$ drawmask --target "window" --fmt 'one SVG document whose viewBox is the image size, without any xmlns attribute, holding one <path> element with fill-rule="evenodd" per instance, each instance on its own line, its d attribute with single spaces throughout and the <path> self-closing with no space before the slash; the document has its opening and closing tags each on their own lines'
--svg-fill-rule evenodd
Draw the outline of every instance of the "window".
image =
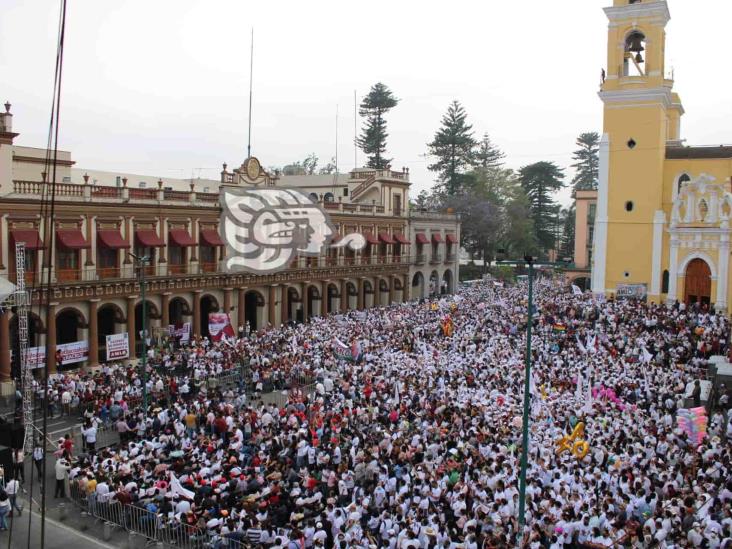
<svg viewBox="0 0 732 549">
<path fill-rule="evenodd" d="M 398 216 L 402 215 L 401 214 L 401 195 L 397 194 L 396 193 L 393 197 L 393 215 Z"/>
<path fill-rule="evenodd" d="M 593 223 L 596 215 L 596 206 L 598 206 L 594 203 L 589 205 L 588 214 L 588 222 Z"/>
<path fill-rule="evenodd" d="M 180 265 L 184 263 L 184 251 L 182 247 L 178 246 L 169 246 L 168 250 L 169 252 L 169 262 L 174 265 Z"/>
<path fill-rule="evenodd" d="M 664 270 L 663 272 L 662 279 L 662 287 L 661 292 L 665 294 L 667 294 L 669 290 L 669 279 L 670 275 L 668 270 Z"/>
<path fill-rule="evenodd" d="M 118 255 L 118 250 L 112 249 L 105 247 L 98 247 L 97 257 L 98 267 L 101 268 L 113 268 L 117 267 Z"/>
<path fill-rule="evenodd" d="M 335 201 L 335 198 L 333 194 L 334 193 L 328 192 L 324 194 L 324 202 L 331 203 Z"/>
<path fill-rule="evenodd" d="M 634 203 L 631 201 L 627 201 L 625 204 L 625 209 L 628 213 L 629 212 L 633 211 L 634 207 Z"/>
<path fill-rule="evenodd" d="M 63 183 L 71 183 L 71 177 L 69 176 L 64 176 L 62 180 Z"/>
<path fill-rule="evenodd" d="M 142 181 L 140 182 L 139 183 L 139 188 L 146 188 L 147 186 L 146 182 Z"/>
<path fill-rule="evenodd" d="M 344 187 L 343 190 L 343 195 L 344 197 L 348 197 L 349 193 L 348 187 Z"/>
<path fill-rule="evenodd" d="M 317 193 L 313 193 L 315 192 L 309 194 L 309 198 L 314 202 L 317 203 L 319 200 Z"/>
</svg>

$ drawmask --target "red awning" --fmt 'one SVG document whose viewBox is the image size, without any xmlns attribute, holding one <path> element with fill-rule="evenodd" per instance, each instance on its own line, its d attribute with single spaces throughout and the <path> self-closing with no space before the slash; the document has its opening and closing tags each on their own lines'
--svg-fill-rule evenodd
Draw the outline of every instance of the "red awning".
<svg viewBox="0 0 732 549">
<path fill-rule="evenodd" d="M 169 229 L 169 243 L 175 246 L 186 247 L 195 246 L 195 242 L 190 235 L 186 229 Z"/>
<path fill-rule="evenodd" d="M 401 233 L 395 233 L 394 236 L 395 240 L 401 244 L 408 245 L 410 245 L 410 243 L 407 237 L 406 237 Z"/>
<path fill-rule="evenodd" d="M 416 240 L 417 244 L 427 244 L 430 242 L 424 233 L 417 233 L 416 236 Z"/>
<path fill-rule="evenodd" d="M 370 232 L 364 232 L 363 235 L 367 242 L 367 243 L 372 244 L 379 244 L 379 239 L 374 235 Z"/>
<path fill-rule="evenodd" d="M 379 240 L 387 244 L 394 244 L 395 242 L 391 235 L 388 234 L 388 232 L 382 231 L 380 232 L 379 233 Z"/>
<path fill-rule="evenodd" d="M 142 246 L 147 247 L 165 247 L 165 242 L 158 236 L 156 231 L 149 229 L 142 229 L 140 230 L 136 230 L 135 235 L 137 240 Z"/>
<path fill-rule="evenodd" d="M 201 243 L 206 245 L 215 247 L 218 246 L 223 246 L 225 245 L 217 231 L 212 229 L 202 229 L 200 232 L 200 239 Z"/>
<path fill-rule="evenodd" d="M 26 250 L 38 250 L 43 248 L 43 244 L 40 238 L 38 231 L 35 229 L 15 229 L 10 231 L 14 242 L 16 243 L 23 242 Z"/>
<path fill-rule="evenodd" d="M 456 235 L 452 233 L 448 233 L 446 236 L 446 239 L 448 243 L 455 244 L 457 243 L 457 239 Z"/>
<path fill-rule="evenodd" d="M 115 229 L 99 229 L 97 233 L 98 242 L 104 247 L 111 249 L 128 249 L 130 246 L 121 236 L 120 232 Z"/>
<path fill-rule="evenodd" d="M 432 236 L 432 242 L 435 243 L 441 243 L 442 241 L 441 235 L 438 233 L 433 233 Z"/>
<path fill-rule="evenodd" d="M 69 249 L 83 249 L 90 248 L 90 244 L 88 243 L 79 229 L 57 229 L 56 234 L 58 244 L 63 247 Z"/>
</svg>

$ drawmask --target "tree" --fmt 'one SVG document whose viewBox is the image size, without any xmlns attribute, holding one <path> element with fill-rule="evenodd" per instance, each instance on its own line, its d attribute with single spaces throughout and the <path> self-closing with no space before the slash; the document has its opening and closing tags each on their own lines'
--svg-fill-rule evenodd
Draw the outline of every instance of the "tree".
<svg viewBox="0 0 732 549">
<path fill-rule="evenodd" d="M 575 192 L 579 190 L 593 190 L 597 189 L 599 176 L 599 134 L 595 132 L 582 133 L 575 141 L 579 148 L 573 153 L 573 158 L 576 162 L 571 167 L 575 169 L 575 174 L 572 180 L 572 185 Z"/>
<path fill-rule="evenodd" d="M 304 169 L 307 175 L 311 175 L 315 174 L 318 162 L 319 159 L 315 153 L 310 153 L 312 154 L 308 155 L 302 163 Z"/>
<path fill-rule="evenodd" d="M 559 208 L 551 195 L 564 187 L 564 173 L 555 163 L 542 161 L 522 167 L 519 172 L 519 180 L 529 200 L 531 217 L 533 223 L 536 240 L 541 250 L 545 253 L 555 246 L 555 234 L 554 229 Z"/>
<path fill-rule="evenodd" d="M 492 168 L 500 168 L 503 164 L 502 159 L 505 158 L 505 154 L 497 147 L 492 142 L 488 134 L 484 133 L 482 140 L 478 144 L 477 148 L 474 154 L 476 165 L 485 169 Z"/>
<path fill-rule="evenodd" d="M 328 175 L 336 173 L 337 169 L 337 167 L 335 161 L 335 157 L 332 157 L 330 161 L 323 167 L 319 170 L 319 174 L 324 175 Z"/>
<path fill-rule="evenodd" d="M 358 145 L 368 158 L 367 167 L 375 169 L 385 169 L 392 160 L 384 157 L 386 150 L 387 133 L 385 116 L 387 112 L 397 105 L 399 101 L 384 83 L 378 83 L 371 87 L 369 94 L 365 96 L 360 106 L 359 114 L 367 119 L 357 140 Z"/>
<path fill-rule="evenodd" d="M 575 225 L 575 218 L 576 214 L 575 205 L 573 204 L 568 208 L 563 208 L 560 213 L 561 227 L 561 243 L 559 251 L 559 260 L 572 259 L 574 255 Z"/>
<path fill-rule="evenodd" d="M 458 194 L 464 182 L 464 174 L 474 163 L 474 149 L 477 143 L 473 136 L 472 126 L 467 123 L 467 115 L 461 104 L 457 101 L 453 101 L 442 119 L 442 126 L 438 129 L 432 142 L 428 143 L 429 153 L 437 158 L 436 162 L 427 168 L 431 171 L 437 172 L 440 185 L 449 197 Z"/>
<path fill-rule="evenodd" d="M 476 189 L 470 189 L 464 193 L 448 196 L 445 205 L 454 209 L 461 217 L 461 244 L 473 257 L 477 255 L 483 258 L 484 273 L 488 264 L 492 259 L 496 250 L 497 239 L 501 225 L 501 218 L 499 206 L 480 195 Z"/>
</svg>

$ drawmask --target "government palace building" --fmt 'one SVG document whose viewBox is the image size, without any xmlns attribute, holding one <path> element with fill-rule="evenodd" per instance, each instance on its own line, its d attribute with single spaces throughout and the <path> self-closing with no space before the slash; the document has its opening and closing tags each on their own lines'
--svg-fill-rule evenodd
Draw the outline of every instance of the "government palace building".
<svg viewBox="0 0 732 549">
<path fill-rule="evenodd" d="M 664 0 L 614 0 L 614 5 L 605 9 L 609 22 L 607 67 L 600 97 L 604 105 L 604 127 L 600 150 L 600 169 L 592 248 L 591 284 L 593 292 L 606 295 L 635 293 L 655 302 L 681 302 L 705 304 L 726 311 L 730 311 L 730 221 L 732 217 L 732 146 L 687 146 L 681 138 L 681 119 L 684 111 L 680 97 L 674 91 L 673 77 L 665 65 L 666 26 L 670 18 L 668 3 Z"/>
<path fill-rule="evenodd" d="M 93 367 L 106 360 L 106 335 L 127 333 L 130 356 L 141 353 L 142 290 L 134 256 L 151 258 L 144 268 L 147 336 L 162 339 L 175 328 L 187 326 L 192 336 L 208 336 L 210 313 L 228 313 L 233 330 L 243 332 L 292 321 L 301 322 L 313 317 L 453 292 L 458 279 L 459 216 L 449 213 L 411 210 L 409 205 L 410 171 L 359 169 L 340 175 L 285 176 L 267 173 L 253 157 L 235 169 L 223 164 L 219 180 L 177 180 L 76 168 L 70 153 L 59 151 L 56 162 L 55 215 L 50 228 L 42 211 L 43 200 L 50 192 L 51 175 L 46 172 L 45 149 L 18 146 L 10 103 L 0 117 L 0 276 L 16 283 L 15 242 L 25 243 L 25 285 L 34 292 L 29 320 L 29 347 L 48 347 L 45 359 L 51 372 L 56 370 L 56 346 L 88 341 L 88 357 L 67 367 Z M 226 250 L 220 231 L 220 188 L 257 186 L 297 188 L 328 213 L 335 232 L 333 241 L 354 232 L 364 237 L 367 245 L 362 249 L 324 247 L 320 257 L 294 257 L 287 269 L 267 275 L 225 271 Z M 9 307 L 0 313 L 0 381 L 8 381 L 16 370 L 18 320 Z M 48 273 L 51 281 L 50 296 L 45 296 Z"/>
</svg>

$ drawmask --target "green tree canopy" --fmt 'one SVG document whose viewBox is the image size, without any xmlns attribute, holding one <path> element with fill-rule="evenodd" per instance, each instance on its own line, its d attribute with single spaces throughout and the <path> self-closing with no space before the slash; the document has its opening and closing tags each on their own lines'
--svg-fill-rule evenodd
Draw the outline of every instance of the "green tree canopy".
<svg viewBox="0 0 732 549">
<path fill-rule="evenodd" d="M 522 186 L 529 200 L 531 216 L 533 223 L 536 240 L 541 250 L 546 254 L 555 244 L 556 237 L 555 230 L 558 207 L 552 195 L 564 187 L 564 172 L 555 163 L 543 161 L 522 167 L 519 172 L 519 178 Z"/>
<path fill-rule="evenodd" d="M 428 144 L 429 153 L 438 159 L 427 168 L 437 173 L 440 185 L 448 196 L 454 196 L 459 193 L 464 181 L 464 174 L 474 163 L 474 149 L 477 143 L 473 136 L 472 126 L 467 123 L 467 115 L 461 104 L 457 101 L 453 101 L 449 106 L 447 112 L 442 119 L 442 125 L 435 134 L 433 141 Z"/>
<path fill-rule="evenodd" d="M 386 152 L 386 142 L 388 136 L 385 117 L 386 113 L 398 104 L 399 99 L 395 97 L 389 88 L 382 83 L 376 83 L 364 98 L 360 106 L 359 114 L 366 119 L 361 134 L 357 140 L 357 144 L 368 157 L 367 167 L 378 169 L 384 169 L 390 164 L 391 159 L 383 157 Z"/>
<path fill-rule="evenodd" d="M 573 190 L 593 190 L 597 189 L 599 176 L 599 141 L 600 137 L 597 132 L 587 132 L 581 134 L 576 141 L 578 148 L 573 155 L 573 159 L 575 162 L 571 167 L 575 169 L 575 174 L 572 180 Z"/>
<path fill-rule="evenodd" d="M 486 132 L 481 140 L 478 144 L 474 154 L 475 165 L 485 169 L 492 168 L 498 168 L 502 166 L 505 155 L 500 149 L 493 144 L 488 134 Z"/>
</svg>

